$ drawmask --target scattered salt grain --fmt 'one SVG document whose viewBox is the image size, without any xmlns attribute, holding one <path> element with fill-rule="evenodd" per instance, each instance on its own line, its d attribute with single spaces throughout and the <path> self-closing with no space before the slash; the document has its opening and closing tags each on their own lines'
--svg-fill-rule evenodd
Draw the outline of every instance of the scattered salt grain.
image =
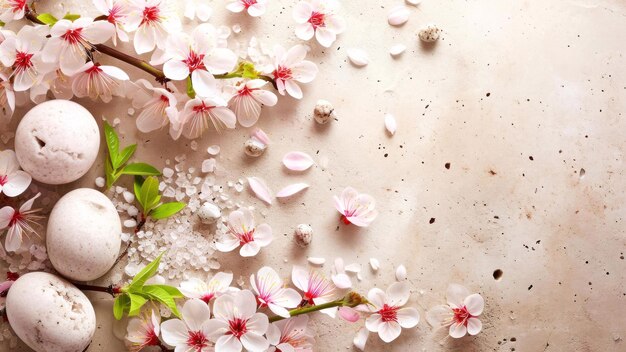
<svg viewBox="0 0 626 352">
<path fill-rule="evenodd" d="M 407 270 L 405 266 L 403 265 L 401 265 L 397 267 L 395 275 L 396 275 L 396 280 L 399 281 L 403 281 L 407 279 Z"/>
<path fill-rule="evenodd" d="M 133 108 L 129 108 L 127 111 L 128 115 L 130 116 L 134 115 L 135 111 Z"/>
<path fill-rule="evenodd" d="M 232 27 L 232 31 L 237 34 L 241 32 L 241 26 L 238 24 L 234 24 Z"/>
<path fill-rule="evenodd" d="M 101 188 L 105 186 L 105 179 L 102 177 L 97 177 L 95 180 L 96 187 L 97 186 Z"/>
<path fill-rule="evenodd" d="M 351 48 L 347 50 L 348 57 L 352 63 L 356 66 L 361 67 L 368 65 L 369 61 L 368 55 L 367 54 L 363 49 L 355 48 Z"/>
<path fill-rule="evenodd" d="M 398 26 L 402 25 L 408 21 L 410 13 L 409 9 L 404 5 L 400 5 L 391 9 L 391 10 L 388 16 L 388 23 L 393 26 Z"/>
<path fill-rule="evenodd" d="M 213 158 L 203 160 L 201 170 L 204 173 L 210 173 L 215 171 L 216 165 L 216 160 Z"/>
<path fill-rule="evenodd" d="M 197 141 L 194 140 L 190 142 L 190 148 L 194 151 L 196 151 L 198 147 L 198 145 Z"/>
<path fill-rule="evenodd" d="M 123 196 L 124 200 L 128 203 L 132 203 L 135 199 L 135 196 L 131 192 L 125 191 L 123 192 Z"/>
<path fill-rule="evenodd" d="M 174 170 L 166 167 L 167 168 L 164 168 L 162 172 L 163 176 L 167 178 L 171 178 L 174 174 Z"/>
<path fill-rule="evenodd" d="M 406 50 L 406 46 L 403 44 L 395 44 L 397 45 L 393 45 L 390 49 L 389 52 L 391 56 L 396 57 L 402 54 Z"/>
<path fill-rule="evenodd" d="M 135 220 L 133 219 L 128 219 L 123 222 L 124 227 L 129 228 L 134 228 L 137 224 Z"/>
<path fill-rule="evenodd" d="M 316 265 L 324 265 L 325 261 L 326 262 L 325 258 L 317 257 L 308 257 L 307 261 L 311 264 Z"/>
<path fill-rule="evenodd" d="M 390 114 L 386 114 L 385 117 L 384 124 L 385 122 L 385 127 L 389 134 L 393 136 L 395 133 L 397 129 L 397 124 L 396 120 L 394 116 Z"/>
<path fill-rule="evenodd" d="M 115 127 L 119 125 L 121 121 L 119 118 L 115 118 L 113 121 L 112 126 Z"/>
<path fill-rule="evenodd" d="M 221 149 L 219 145 L 212 145 L 207 148 L 208 155 L 209 154 L 214 156 L 218 154 L 220 154 L 219 153 Z"/>
<path fill-rule="evenodd" d="M 211 224 L 216 222 L 221 216 L 221 211 L 218 206 L 214 204 L 209 202 L 204 202 L 197 212 L 198 217 L 200 218 L 202 223 L 207 224 Z"/>
<path fill-rule="evenodd" d="M 133 217 L 138 215 L 138 209 L 134 206 L 129 206 L 127 210 L 127 212 L 129 216 Z"/>
<path fill-rule="evenodd" d="M 370 265 L 372 269 L 372 270 L 376 271 L 379 270 L 380 266 L 380 263 L 378 259 L 376 258 L 370 258 Z"/>
</svg>

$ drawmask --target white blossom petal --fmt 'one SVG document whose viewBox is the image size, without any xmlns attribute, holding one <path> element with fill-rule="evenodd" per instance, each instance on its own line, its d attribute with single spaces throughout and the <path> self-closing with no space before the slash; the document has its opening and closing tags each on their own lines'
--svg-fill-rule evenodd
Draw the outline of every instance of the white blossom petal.
<svg viewBox="0 0 626 352">
<path fill-rule="evenodd" d="M 313 159 L 307 154 L 302 152 L 290 152 L 283 157 L 283 163 L 289 170 L 298 171 L 302 171 L 306 170 L 311 167 L 314 163 Z"/>
<path fill-rule="evenodd" d="M 308 184 L 302 183 L 298 183 L 290 185 L 289 185 L 279 191 L 276 195 L 277 198 L 282 198 L 289 197 L 298 193 L 308 188 L 309 186 Z"/>
</svg>

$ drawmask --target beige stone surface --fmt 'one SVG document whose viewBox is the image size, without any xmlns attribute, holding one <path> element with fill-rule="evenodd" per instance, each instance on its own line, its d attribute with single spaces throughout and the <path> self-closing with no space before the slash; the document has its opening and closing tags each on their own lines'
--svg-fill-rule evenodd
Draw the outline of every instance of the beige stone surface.
<svg viewBox="0 0 626 352">
<path fill-rule="evenodd" d="M 394 280 L 394 267 L 404 263 L 414 292 L 410 302 L 423 316 L 418 328 L 406 331 L 393 344 L 385 345 L 373 334 L 367 344 L 370 351 L 625 351 L 626 313 L 624 210 L 624 181 L 626 66 L 623 47 L 626 37 L 626 4 L 620 0 L 426 1 L 412 10 L 409 22 L 398 28 L 387 25 L 387 13 L 398 1 L 345 1 L 342 6 L 349 28 L 329 50 L 312 44 L 311 56 L 322 70 L 314 82 L 306 86 L 302 102 L 283 97 L 276 107 L 265 110 L 259 124 L 274 142 L 261 158 L 252 160 L 244 156 L 242 146 L 251 131 L 240 128 L 217 135 L 213 133 L 198 141 L 197 168 L 208 145 L 219 144 L 222 149 L 218 162 L 228 170 L 227 179 L 262 175 L 274 190 L 293 182 L 308 182 L 312 188 L 289 202 L 279 202 L 269 207 L 265 220 L 275 229 L 275 242 L 254 259 L 240 259 L 235 253 L 218 255 L 223 267 L 245 277 L 264 265 L 273 265 L 286 278 L 292 264 L 305 264 L 307 256 L 340 257 L 363 264 L 365 280 L 356 284 L 363 293 L 373 286 L 384 288 Z M 446 285 L 457 281 L 485 297 L 484 329 L 479 336 L 453 340 L 431 329 L 423 318 L 428 307 L 444 302 Z M 96 116 L 122 118 L 123 144 L 139 142 L 137 157 L 162 167 L 165 160 L 184 150 L 191 156 L 187 141 L 171 142 L 164 131 L 144 136 L 137 132 L 124 99 L 101 105 L 78 99 Z M 292 1 L 271 0 L 268 13 L 258 20 L 225 13 L 222 1 L 213 1 L 215 24 L 241 24 L 243 31 L 235 39 L 255 35 L 268 44 L 296 44 L 291 17 Z M 380 217 L 368 229 L 340 226 L 331 198 L 347 185 L 372 194 L 378 201 Z M 316 315 L 317 351 L 352 351 L 351 340 L 358 326 Z M 89 352 L 121 351 L 122 343 L 112 337 L 111 302 L 106 296 L 91 295 L 97 311 L 98 331 Z M 318 166 L 299 176 L 285 171 L 279 162 L 284 154 L 295 149 L 329 161 L 325 170 Z M 317 99 L 329 99 L 335 106 L 340 119 L 320 129 L 313 120 L 312 111 Z M 310 223 L 315 231 L 313 243 L 307 250 L 298 249 L 289 238 L 298 223 Z M 444 31 L 435 46 L 423 47 L 416 38 L 419 29 L 432 22 Z M 364 48 L 372 62 L 365 68 L 355 68 L 347 61 L 346 48 Z M 93 179 L 103 173 L 103 156 L 81 181 L 55 189 L 64 192 L 80 186 L 93 186 Z M 384 113 L 395 114 L 399 127 L 395 136 L 389 138 L 384 129 Z M 408 50 L 396 60 L 387 51 L 395 43 L 407 44 Z M 368 258 L 377 257 L 383 266 L 377 273 L 369 271 Z M 43 4 L 62 14 L 62 5 Z M 497 282 L 492 275 L 497 268 L 504 272 Z M 260 210 L 267 206 L 247 195 Z M 26 110 L 19 110 L 11 128 Z M 135 78 L 142 74 L 128 69 Z"/>
</svg>

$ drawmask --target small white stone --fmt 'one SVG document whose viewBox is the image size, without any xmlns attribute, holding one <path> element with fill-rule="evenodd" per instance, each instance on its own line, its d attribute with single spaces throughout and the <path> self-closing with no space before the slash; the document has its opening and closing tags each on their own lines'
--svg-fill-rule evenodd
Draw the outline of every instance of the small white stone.
<svg viewBox="0 0 626 352">
<path fill-rule="evenodd" d="M 174 174 L 174 170 L 166 167 L 167 168 L 164 168 L 162 172 L 163 176 L 167 178 L 171 178 Z"/>
<path fill-rule="evenodd" d="M 95 180 L 96 187 L 97 186 L 101 188 L 105 186 L 105 179 L 102 177 L 97 177 Z"/>
<path fill-rule="evenodd" d="M 299 246 L 304 247 L 308 246 L 311 243 L 313 234 L 313 230 L 311 226 L 307 224 L 299 224 L 296 228 L 294 232 L 294 237 L 295 241 Z"/>
<path fill-rule="evenodd" d="M 333 105 L 329 102 L 325 100 L 318 100 L 314 109 L 314 118 L 317 123 L 322 124 L 326 124 L 332 120 L 337 118 Z"/>
<path fill-rule="evenodd" d="M 420 0 L 406 0 L 407 3 L 411 5 L 416 6 L 420 5 L 422 1 Z"/>
<path fill-rule="evenodd" d="M 325 258 L 317 257 L 308 257 L 308 259 L 307 259 L 310 264 L 317 265 L 323 265 L 325 262 L 326 261 Z"/>
<path fill-rule="evenodd" d="M 194 140 L 190 142 L 190 148 L 194 151 L 196 151 L 198 147 L 198 142 Z"/>
<path fill-rule="evenodd" d="M 395 133 L 397 129 L 397 122 L 394 116 L 390 114 L 386 114 L 385 117 L 384 121 L 385 127 L 389 134 L 393 136 Z"/>
<path fill-rule="evenodd" d="M 396 57 L 400 55 L 405 52 L 406 48 L 407 47 L 403 44 L 395 44 L 397 45 L 393 45 L 390 49 L 389 52 L 391 56 Z"/>
<path fill-rule="evenodd" d="M 133 193 L 126 191 L 123 192 L 123 197 L 126 202 L 130 204 L 131 202 L 132 204 L 135 199 L 135 197 Z"/>
<path fill-rule="evenodd" d="M 266 149 L 267 149 L 267 145 L 259 140 L 255 138 L 250 138 L 245 142 L 244 146 L 244 150 L 247 155 L 253 157 L 257 157 L 263 154 Z"/>
<path fill-rule="evenodd" d="M 401 265 L 397 267 L 396 272 L 396 280 L 399 281 L 403 281 L 407 279 L 407 270 L 405 266 L 403 265 Z"/>
<path fill-rule="evenodd" d="M 127 228 L 133 228 L 137 225 L 136 220 L 132 219 L 128 219 L 123 222 L 123 226 Z"/>
<path fill-rule="evenodd" d="M 219 145 L 212 145 L 207 148 L 208 155 L 209 154 L 214 156 L 218 154 L 220 154 L 219 153 L 221 149 Z"/>
<path fill-rule="evenodd" d="M 221 216 L 221 211 L 218 206 L 210 202 L 206 202 L 198 209 L 197 214 L 203 224 L 211 224 L 216 222 Z"/>
<path fill-rule="evenodd" d="M 347 50 L 348 57 L 352 63 L 356 66 L 360 67 L 365 66 L 369 63 L 369 59 L 367 54 L 363 49 L 355 48 L 351 48 Z"/>
<path fill-rule="evenodd" d="M 398 26 L 402 25 L 408 21 L 410 13 L 409 9 L 404 5 L 400 5 L 391 9 L 391 10 L 388 16 L 388 23 L 393 26 Z"/>
<path fill-rule="evenodd" d="M 127 210 L 127 214 L 132 217 L 137 216 L 138 214 L 138 209 L 134 206 L 129 206 L 129 208 Z"/>
<path fill-rule="evenodd" d="M 424 42 L 434 42 L 438 40 L 440 36 L 441 31 L 436 25 L 432 24 L 430 24 L 420 30 L 418 34 L 419 39 L 423 41 Z"/>
<path fill-rule="evenodd" d="M 232 27 L 232 31 L 237 34 L 241 32 L 241 26 L 238 24 L 234 24 Z"/>
<path fill-rule="evenodd" d="M 204 173 L 210 173 L 215 171 L 216 165 L 216 160 L 213 158 L 203 160 L 201 170 Z"/>
<path fill-rule="evenodd" d="M 132 108 L 128 108 L 127 112 L 129 116 L 130 116 L 134 115 L 135 111 L 134 108 L 130 107 Z"/>
<path fill-rule="evenodd" d="M 379 270 L 380 266 L 380 263 L 378 259 L 376 258 L 370 258 L 370 265 L 372 269 L 372 270 L 376 271 Z"/>
</svg>

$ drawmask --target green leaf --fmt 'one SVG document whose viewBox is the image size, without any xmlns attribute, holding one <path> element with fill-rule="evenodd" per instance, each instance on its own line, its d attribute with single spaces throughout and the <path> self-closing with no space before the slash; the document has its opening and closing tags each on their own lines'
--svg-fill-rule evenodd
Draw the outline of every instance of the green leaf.
<svg viewBox="0 0 626 352">
<path fill-rule="evenodd" d="M 106 187 L 107 189 L 111 187 L 119 177 L 120 175 L 114 171 L 111 165 L 111 161 L 107 159 L 106 161 L 105 159 L 105 169 L 106 183 Z"/>
<path fill-rule="evenodd" d="M 117 159 L 118 163 L 118 168 L 126 163 L 130 158 L 135 153 L 137 146 L 136 144 L 132 144 L 123 149 L 119 154 Z"/>
<path fill-rule="evenodd" d="M 141 187 L 140 193 L 141 205 L 145 214 L 147 214 L 157 205 L 161 198 L 158 193 L 159 182 L 155 176 L 151 176 L 146 179 Z"/>
<path fill-rule="evenodd" d="M 117 160 L 119 153 L 119 139 L 114 129 L 106 121 L 104 124 L 104 129 L 105 139 L 107 144 L 109 155 L 113 169 L 117 169 L 119 166 Z"/>
<path fill-rule="evenodd" d="M 161 175 L 160 171 L 154 167 L 148 164 L 144 163 L 133 163 L 125 166 L 121 171 L 122 174 L 130 175 L 153 176 L 157 176 Z M 157 184 L 158 186 L 158 181 Z"/>
<path fill-rule="evenodd" d="M 126 293 L 115 298 L 113 309 L 114 313 L 114 316 L 116 320 L 120 320 L 123 316 L 125 310 L 129 309 L 130 305 L 130 300 Z"/>
<path fill-rule="evenodd" d="M 81 17 L 79 14 L 74 14 L 68 13 L 62 18 L 64 19 L 72 21 L 72 22 Z"/>
<path fill-rule="evenodd" d="M 164 253 L 163 252 L 153 261 L 144 267 L 133 279 L 128 287 L 129 292 L 135 292 L 141 289 L 144 285 L 146 281 L 155 275 L 157 271 L 162 257 Z"/>
<path fill-rule="evenodd" d="M 163 290 L 169 294 L 172 298 L 183 298 L 184 296 L 180 291 L 178 288 L 172 286 L 166 285 L 147 285 L 143 287 L 157 287 Z"/>
<path fill-rule="evenodd" d="M 242 72 L 242 77 L 250 79 L 254 79 L 258 78 L 259 74 L 259 73 L 255 68 L 253 63 L 249 62 L 243 62 L 240 64 L 240 68 Z"/>
<path fill-rule="evenodd" d="M 165 290 L 157 285 L 147 285 L 142 288 L 142 293 L 148 296 L 151 300 L 155 300 L 160 302 L 166 305 L 176 316 L 180 316 L 179 312 L 173 297 Z"/>
<path fill-rule="evenodd" d="M 171 202 L 162 204 L 157 207 L 149 214 L 152 218 L 157 220 L 166 218 L 172 216 L 180 211 L 185 208 L 186 204 L 181 202 Z"/>
<path fill-rule="evenodd" d="M 148 299 L 143 296 L 138 294 L 129 293 L 127 294 L 130 300 L 130 307 L 128 315 L 131 316 L 136 316 L 140 313 L 141 307 L 147 303 Z"/>
<path fill-rule="evenodd" d="M 42 13 L 37 16 L 37 19 L 43 23 L 47 25 L 52 26 L 58 21 L 58 19 L 52 15 L 48 13 Z"/>
<path fill-rule="evenodd" d="M 139 197 L 141 197 L 141 188 L 144 182 L 144 178 L 142 176 L 136 175 L 134 178 L 133 187 L 136 199 L 141 204 L 143 204 L 143 200 Z"/>
<path fill-rule="evenodd" d="M 189 98 L 194 99 L 196 95 L 191 78 L 191 76 L 188 76 L 186 81 L 187 87 L 186 92 Z"/>
</svg>

